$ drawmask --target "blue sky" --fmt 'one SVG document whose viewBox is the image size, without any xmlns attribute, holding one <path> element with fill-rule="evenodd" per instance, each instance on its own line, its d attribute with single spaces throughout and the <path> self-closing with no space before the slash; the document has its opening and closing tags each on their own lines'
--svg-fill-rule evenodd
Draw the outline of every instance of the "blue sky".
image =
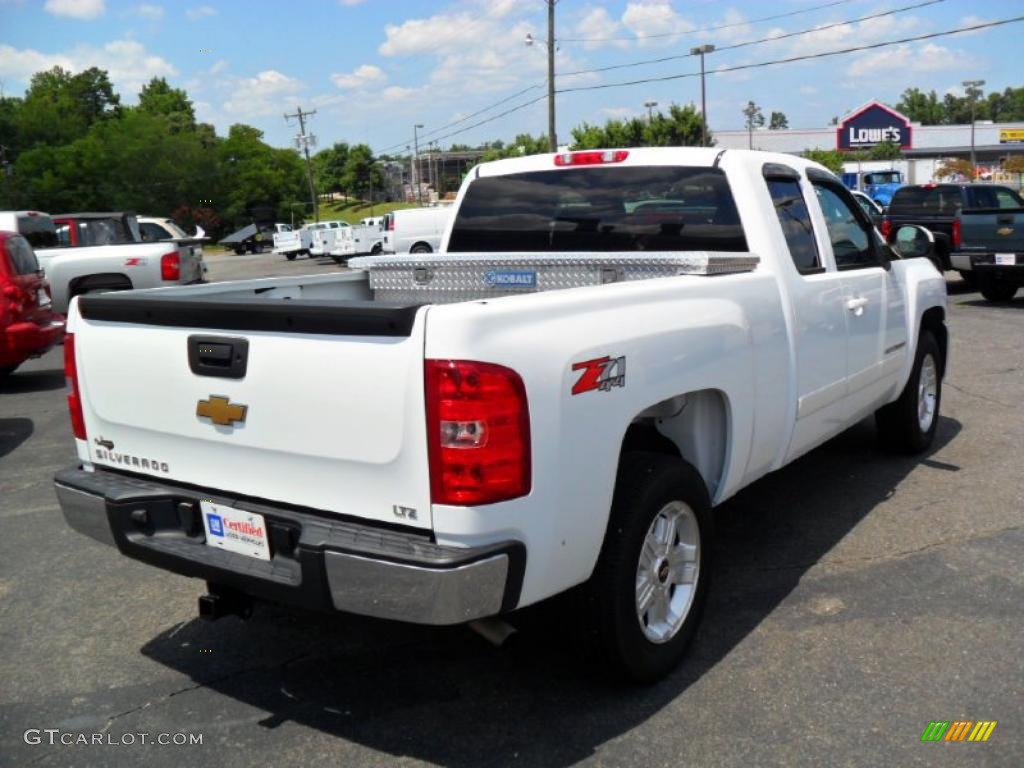
<svg viewBox="0 0 1024 768">
<path fill-rule="evenodd" d="M 221 134 L 235 121 L 256 125 L 273 145 L 287 146 L 296 132 L 281 116 L 299 106 L 318 110 L 310 125 L 323 147 L 333 141 L 366 142 L 376 150 L 401 151 L 411 138 L 413 123 L 422 123 L 421 136 L 466 144 L 547 130 L 545 100 L 457 135 L 446 135 L 545 94 L 546 60 L 544 45 L 526 46 L 527 32 L 542 41 L 547 36 L 544 0 L 288 0 L 198 0 L 186 3 L 97 0 L 0 0 L 0 81 L 6 94 L 22 93 L 32 72 L 59 64 L 76 71 L 93 65 L 108 69 L 125 103 L 134 103 L 140 85 L 156 74 L 187 90 L 201 120 L 213 122 Z M 708 111 L 711 130 L 741 128 L 743 106 L 751 98 L 766 111 L 783 110 L 793 128 L 815 128 L 873 98 L 894 103 L 906 86 L 958 92 L 961 80 L 983 78 L 989 90 L 1022 85 L 1018 44 L 1024 23 L 795 64 L 708 75 Z M 557 5 L 558 71 L 564 73 L 680 55 L 703 41 L 722 46 L 830 25 L 917 3 L 924 0 L 846 0 L 822 9 L 828 0 L 735 0 L 559 0 Z M 718 53 L 707 58 L 709 70 L 914 36 L 1019 15 L 1024 9 L 1019 0 L 945 0 L 917 9 Z M 566 141 L 573 125 L 644 113 L 644 101 L 699 103 L 699 78 L 691 78 L 558 95 L 558 137 Z M 558 77 L 559 87 L 577 87 L 693 72 L 698 67 L 691 57 L 610 71 Z M 499 107 L 447 129 L 442 127 L 522 91 Z"/>
</svg>

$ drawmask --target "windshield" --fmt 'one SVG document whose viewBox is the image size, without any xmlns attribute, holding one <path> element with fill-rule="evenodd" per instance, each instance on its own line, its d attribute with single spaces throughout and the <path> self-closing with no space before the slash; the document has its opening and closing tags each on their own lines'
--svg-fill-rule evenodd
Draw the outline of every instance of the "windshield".
<svg viewBox="0 0 1024 768">
<path fill-rule="evenodd" d="M 629 166 L 541 171 L 478 179 L 469 186 L 454 223 L 448 251 L 682 251 L 687 250 L 742 251 L 748 250 L 737 209 L 724 173 L 720 169 L 658 166 Z"/>
<path fill-rule="evenodd" d="M 869 184 L 881 184 L 900 183 L 900 176 L 899 172 L 891 171 L 889 172 L 874 172 L 866 176 L 865 182 Z"/>
</svg>

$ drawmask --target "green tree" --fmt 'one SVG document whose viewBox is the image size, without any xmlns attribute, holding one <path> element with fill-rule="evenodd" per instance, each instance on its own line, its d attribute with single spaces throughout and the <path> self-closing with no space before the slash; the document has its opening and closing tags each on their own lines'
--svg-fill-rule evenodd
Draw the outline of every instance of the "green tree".
<svg viewBox="0 0 1024 768">
<path fill-rule="evenodd" d="M 350 189 L 359 197 L 365 200 L 373 190 L 379 189 L 382 185 L 383 180 L 380 167 L 375 161 L 371 148 L 365 144 L 358 144 L 350 148 L 345 166 L 343 187 Z"/>
<path fill-rule="evenodd" d="M 512 143 L 507 145 L 495 146 L 498 142 L 492 143 L 491 147 L 485 151 L 482 157 L 482 161 L 490 161 L 505 158 L 547 153 L 549 149 L 548 139 L 544 134 L 534 137 L 529 134 L 518 134 Z"/>
<path fill-rule="evenodd" d="M 217 148 L 222 179 L 225 187 L 224 202 L 220 210 L 222 217 L 229 225 L 246 223 L 256 208 L 272 208 L 279 219 L 286 220 L 290 215 L 290 203 L 307 199 L 308 191 L 303 163 L 296 150 L 273 148 L 264 143 L 262 131 L 242 123 L 230 126 L 228 136 Z"/>
<path fill-rule="evenodd" d="M 24 100 L 18 113 L 16 146 L 19 150 L 40 145 L 55 145 L 66 144 L 85 135 L 91 125 L 99 120 L 120 116 L 120 99 L 114 92 L 106 71 L 93 67 L 75 76 L 58 66 L 49 70 L 34 74 Z"/>
<path fill-rule="evenodd" d="M 789 128 L 788 119 L 784 113 L 780 111 L 772 111 L 769 120 L 769 129 L 776 130 Z"/>
<path fill-rule="evenodd" d="M 904 156 L 899 145 L 890 140 L 885 140 L 867 150 L 866 155 L 868 160 L 895 160 L 900 159 Z"/>
<path fill-rule="evenodd" d="M 316 182 L 317 189 L 321 192 L 347 192 L 345 172 L 350 150 L 349 145 L 344 142 L 338 142 L 329 147 L 324 149 L 313 156 L 312 161 Z"/>
<path fill-rule="evenodd" d="M 593 125 L 585 122 L 570 131 L 574 140 L 572 149 L 587 149 L 644 146 L 699 146 L 701 142 L 701 119 L 699 113 L 693 105 L 680 106 L 672 104 L 667 115 L 659 111 L 649 119 L 634 118 L 626 120 L 609 119 L 603 126 Z M 709 131 L 708 143 L 713 146 L 714 140 Z"/>
<path fill-rule="evenodd" d="M 194 109 L 184 90 L 172 88 L 164 78 L 155 77 L 140 90 L 138 109 L 149 114 L 164 117 L 167 121 L 172 131 L 189 130 L 194 130 L 196 126 Z"/>
<path fill-rule="evenodd" d="M 895 105 L 895 109 L 905 115 L 913 122 L 917 122 L 923 125 L 934 125 L 943 124 L 947 118 L 943 102 L 939 100 L 935 90 L 925 93 L 917 88 L 908 88 L 903 93 L 899 102 Z"/>
<path fill-rule="evenodd" d="M 841 175 L 843 171 L 843 162 L 847 159 L 842 152 L 835 150 L 813 149 L 804 150 L 803 156 L 808 159 L 824 166 L 837 175 Z"/>
<path fill-rule="evenodd" d="M 741 112 L 745 118 L 745 123 L 748 133 L 748 144 L 749 148 L 753 149 L 753 131 L 757 128 L 762 127 L 765 123 L 765 119 L 761 108 L 754 102 L 751 99 Z"/>
</svg>

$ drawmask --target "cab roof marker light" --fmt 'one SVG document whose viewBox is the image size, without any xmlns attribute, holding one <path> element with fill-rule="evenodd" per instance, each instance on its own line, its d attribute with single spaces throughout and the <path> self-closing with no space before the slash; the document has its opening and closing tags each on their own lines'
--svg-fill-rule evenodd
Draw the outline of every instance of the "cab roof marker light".
<svg viewBox="0 0 1024 768">
<path fill-rule="evenodd" d="M 629 150 L 600 150 L 596 151 L 582 151 L 556 154 L 554 158 L 554 164 L 559 167 L 616 163 L 624 161 L 629 155 Z"/>
</svg>

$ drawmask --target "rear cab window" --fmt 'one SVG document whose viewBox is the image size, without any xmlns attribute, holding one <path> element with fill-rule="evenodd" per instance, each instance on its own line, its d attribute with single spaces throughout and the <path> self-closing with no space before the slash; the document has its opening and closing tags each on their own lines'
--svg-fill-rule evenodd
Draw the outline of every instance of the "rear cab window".
<svg viewBox="0 0 1024 768">
<path fill-rule="evenodd" d="M 534 252 L 569 251 L 747 251 L 747 243 L 733 196 L 724 172 L 718 168 L 666 166 L 622 166 L 560 169 L 479 178 L 469 185 L 458 211 L 448 245 L 448 251 L 511 251 Z"/>
<path fill-rule="evenodd" d="M 812 274 L 824 271 L 818 250 L 810 214 L 798 179 L 782 178 L 767 178 L 766 183 L 794 265 L 801 274 Z"/>
<path fill-rule="evenodd" d="M 1019 195 L 1008 188 L 992 186 L 974 186 L 966 189 L 966 207 L 972 209 L 1016 209 L 1024 207 L 1024 202 Z"/>
<path fill-rule="evenodd" d="M 19 215 L 17 219 L 17 230 L 28 242 L 32 248 L 53 248 L 58 246 L 57 234 L 52 221 L 47 215 Z"/>
</svg>

